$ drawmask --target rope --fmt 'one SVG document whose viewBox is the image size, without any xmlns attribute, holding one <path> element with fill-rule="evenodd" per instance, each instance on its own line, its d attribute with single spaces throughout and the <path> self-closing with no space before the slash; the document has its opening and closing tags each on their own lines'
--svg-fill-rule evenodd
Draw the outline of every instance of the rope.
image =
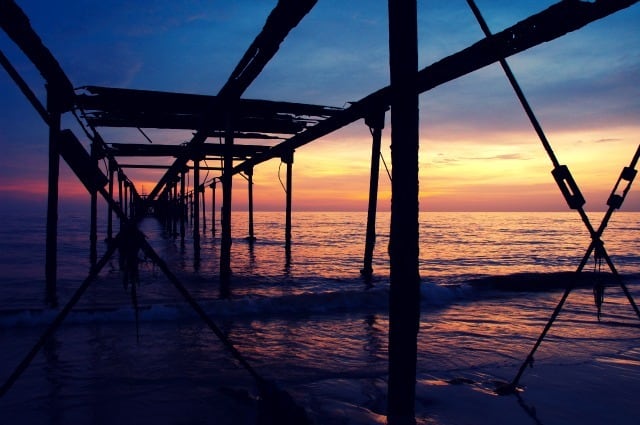
<svg viewBox="0 0 640 425">
<path fill-rule="evenodd" d="M 203 159 L 204 165 L 205 163 L 206 172 L 205 176 L 203 180 L 203 186 L 204 186 L 209 176 L 210 172 L 209 167 L 207 162 L 206 157 Z"/>
<path fill-rule="evenodd" d="M 600 322 L 601 316 L 602 306 L 604 302 L 604 297 L 605 287 L 598 274 L 593 289 L 594 301 L 597 311 L 597 318 Z M 601 245 L 596 245 L 594 252 L 594 273 L 601 273 L 602 269 L 603 258 L 604 258 L 602 251 Z"/>
<path fill-rule="evenodd" d="M 281 178 L 281 167 L 283 163 L 282 159 L 281 161 L 278 168 L 278 179 L 282 187 L 285 194 L 287 193 L 287 190 Z"/>
<path fill-rule="evenodd" d="M 77 114 L 76 110 L 74 108 L 71 112 L 76 119 L 81 128 L 85 134 L 91 141 L 95 143 L 95 137 L 90 134 L 89 133 L 85 125 Z M 91 128 L 94 132 L 95 134 L 95 129 Z"/>
<path fill-rule="evenodd" d="M 388 176 L 390 181 L 392 182 L 392 177 L 389 169 L 383 155 L 382 156 L 382 152 L 380 152 L 380 157 L 382 161 Z"/>
<path fill-rule="evenodd" d="M 144 136 L 149 143 L 153 144 L 152 140 L 148 137 L 146 133 L 139 127 L 136 127 L 139 132 Z"/>
</svg>

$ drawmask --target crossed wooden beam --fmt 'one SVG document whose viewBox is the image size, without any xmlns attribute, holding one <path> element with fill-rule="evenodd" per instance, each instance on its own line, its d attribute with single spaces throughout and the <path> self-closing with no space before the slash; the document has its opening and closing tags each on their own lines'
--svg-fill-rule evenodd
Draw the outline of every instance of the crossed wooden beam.
<svg viewBox="0 0 640 425">
<path fill-rule="evenodd" d="M 101 258 L 96 264 L 65 306 L 61 310 L 36 343 L 17 367 L 0 389 L 0 398 L 4 395 L 24 371 L 42 347 L 58 328 L 98 275 L 102 269 L 117 250 L 126 246 L 136 254 L 140 250 L 157 265 L 199 316 L 230 351 L 233 356 L 260 383 L 264 380 L 248 363 L 218 326 L 212 321 L 203 309 L 147 241 L 144 235 L 137 228 L 135 222 L 127 217 L 119 203 L 112 198 L 104 187 L 107 179 L 102 172 L 90 159 L 89 155 L 84 149 L 71 130 L 62 130 L 59 140 L 60 153 L 73 171 L 88 191 L 97 191 L 110 206 L 123 224 L 122 228 Z"/>
<path fill-rule="evenodd" d="M 584 209 L 585 200 L 567 166 L 560 164 L 542 128 L 517 81 L 506 60 L 502 58 L 499 62 L 504 72 L 554 166 L 552 174 L 569 207 L 578 211 L 582 220 L 590 234 L 591 242 L 575 273 L 580 273 L 583 269 L 594 250 L 597 258 L 604 258 L 606 262 L 639 318 L 640 312 L 632 296 L 616 269 L 604 246 L 602 235 L 614 211 L 620 208 L 623 203 L 637 173 L 635 167 L 640 156 L 640 144 L 628 167 L 624 167 L 607 201 L 608 209 L 597 230 L 592 225 Z M 514 393 L 518 383 L 527 365 L 531 365 L 533 361 L 533 356 L 556 319 L 573 288 L 574 284 L 570 280 L 564 293 L 539 337 L 513 380 L 508 384 L 497 389 L 500 394 Z M 486 37 L 492 37 L 491 32 L 474 0 L 466 0 Z M 598 304 L 598 319 L 600 314 L 600 308 Z"/>
<path fill-rule="evenodd" d="M 591 237 L 591 241 L 575 273 L 580 273 L 583 269 L 594 250 L 597 257 L 604 258 L 616 281 L 620 286 L 639 319 L 640 311 L 631 294 L 615 267 L 604 246 L 602 235 L 614 211 L 620 208 L 631 186 L 633 180 L 637 173 L 636 167 L 640 154 L 640 144 L 628 167 L 624 167 L 615 185 L 607 202 L 608 208 L 597 230 L 593 228 L 581 206 L 579 210 Z M 527 366 L 532 366 L 534 359 L 534 355 L 557 318 L 574 286 L 574 282 L 570 280 L 561 298 L 541 333 L 512 381 L 506 385 L 499 387 L 496 391 L 500 394 L 510 394 L 516 392 L 518 384 Z M 622 182 L 627 182 L 621 194 L 616 192 Z M 598 305 L 598 319 L 600 313 Z"/>
</svg>

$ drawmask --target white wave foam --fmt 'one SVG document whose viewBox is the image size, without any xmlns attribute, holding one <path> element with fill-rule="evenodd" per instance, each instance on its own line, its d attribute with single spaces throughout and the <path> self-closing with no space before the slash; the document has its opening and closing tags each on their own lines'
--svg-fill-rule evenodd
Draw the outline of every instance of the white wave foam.
<svg viewBox="0 0 640 425">
<path fill-rule="evenodd" d="M 440 285 L 430 282 L 422 282 L 421 287 L 421 295 L 423 304 L 435 306 L 443 306 L 451 304 L 453 302 L 465 299 L 471 299 L 474 292 L 473 288 L 468 285 Z"/>
<path fill-rule="evenodd" d="M 386 312 L 388 307 L 388 289 L 385 285 L 364 290 L 327 291 L 318 293 L 307 292 L 293 295 L 269 296 L 250 296 L 228 299 L 198 301 L 208 315 L 213 318 L 231 317 L 236 318 L 256 317 L 264 319 L 313 314 L 337 314 L 367 312 Z M 132 322 L 136 320 L 134 309 L 131 305 L 108 305 L 95 308 L 85 307 L 73 309 L 65 320 L 66 324 L 82 324 L 98 322 Z M 421 305 L 426 306 L 445 306 L 459 300 L 472 299 L 473 289 L 467 285 L 440 285 L 429 282 L 421 282 Z M 187 321 L 197 319 L 196 313 L 185 303 L 157 303 L 138 307 L 138 320 L 145 322 Z M 60 310 L 51 309 L 0 310 L 0 328 L 25 327 L 35 327 L 47 325 L 53 321 Z"/>
<path fill-rule="evenodd" d="M 274 297 L 249 296 L 235 299 L 208 300 L 199 303 L 211 318 L 230 317 L 258 317 L 266 319 L 275 317 L 308 314 L 324 314 L 367 311 L 381 311 L 386 309 L 388 291 L 384 288 L 375 288 L 364 291 L 339 291 L 319 293 L 307 293 Z M 96 308 L 83 308 L 72 310 L 64 322 L 68 324 L 81 324 L 97 322 L 135 322 L 134 308 L 129 305 Z M 141 322 L 183 321 L 197 319 L 196 313 L 185 303 L 181 304 L 157 304 L 141 306 L 138 311 L 138 317 Z M 51 309 L 31 309 L 18 311 L 13 310 L 0 312 L 0 328 L 43 326 L 52 322 L 59 311 Z"/>
</svg>

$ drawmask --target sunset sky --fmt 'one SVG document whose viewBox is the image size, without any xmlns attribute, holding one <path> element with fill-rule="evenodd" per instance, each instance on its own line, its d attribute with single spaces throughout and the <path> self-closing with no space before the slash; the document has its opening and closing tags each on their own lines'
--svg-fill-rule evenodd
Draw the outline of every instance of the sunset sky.
<svg viewBox="0 0 640 425">
<path fill-rule="evenodd" d="M 38 33 L 75 86 L 93 85 L 216 95 L 277 2 L 273 1 L 95 1 L 63 0 L 52 2 L 18 0 Z M 601 210 L 622 168 L 629 164 L 640 142 L 640 5 L 636 5 L 563 37 L 507 59 L 562 164 L 568 165 L 587 199 L 586 210 Z M 568 209 L 550 173 L 552 165 L 497 63 L 421 95 L 420 205 L 423 211 L 508 211 L 564 210 Z M 291 33 L 276 56 L 242 97 L 297 102 L 341 107 L 389 84 L 387 1 L 358 0 L 348 1 L 320 0 L 314 9 Z M 371 137 L 362 120 L 295 151 L 293 210 L 366 210 Z M 47 128 L 4 70 L 0 70 L 0 194 L 4 202 L 46 202 Z M 419 63 L 420 69 L 481 39 L 483 35 L 465 0 L 419 1 Z M 555 1 L 476 0 L 494 33 L 548 7 Z M 254 175 L 255 209 L 283 210 L 286 198 L 277 176 L 286 174 L 277 159 L 258 165 Z M 45 103 L 43 79 L 4 33 L 0 32 L 0 48 Z M 86 202 L 88 197 L 71 172 L 62 166 L 62 202 Z M 138 131 L 106 129 L 100 132 L 108 142 L 148 143 Z M 131 170 L 127 172 L 140 191 L 149 192 L 162 173 Z M 190 132 L 146 131 L 155 143 L 180 143 L 190 139 Z M 390 209 L 390 181 L 381 165 L 379 210 Z M 246 206 L 246 180 L 235 178 L 234 200 L 240 210 Z M 640 182 L 636 183 L 622 209 L 640 212 Z M 383 157 L 391 167 L 389 113 L 383 136 Z M 62 121 L 88 146 L 86 138 L 68 116 Z"/>
</svg>

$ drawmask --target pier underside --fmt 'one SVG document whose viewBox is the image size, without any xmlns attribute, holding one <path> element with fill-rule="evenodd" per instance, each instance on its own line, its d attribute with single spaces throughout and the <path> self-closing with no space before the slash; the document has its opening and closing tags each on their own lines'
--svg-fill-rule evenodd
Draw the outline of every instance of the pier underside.
<svg viewBox="0 0 640 425">
<path fill-rule="evenodd" d="M 216 96 L 94 86 L 76 88 L 29 22 L 28 18 L 14 0 L 0 0 L 0 26 L 36 67 L 46 83 L 47 100 L 44 106 L 7 58 L 0 51 L 0 62 L 49 128 L 49 174 L 46 279 L 49 304 L 56 307 L 56 251 L 59 165 L 62 157 L 91 195 L 92 225 L 90 232 L 92 268 L 77 297 L 117 250 L 128 247 L 131 267 L 139 250 L 154 261 L 213 332 L 223 341 L 235 359 L 255 377 L 265 394 L 281 401 L 287 397 L 263 381 L 202 309 L 134 225 L 140 217 L 152 213 L 170 221 L 184 238 L 187 216 L 193 219 L 193 241 L 196 261 L 208 261 L 199 255 L 200 217 L 205 208 L 207 188 L 211 190 L 213 211 L 217 211 L 216 189 L 221 186 L 220 281 L 229 284 L 233 262 L 231 255 L 231 206 L 234 176 L 242 175 L 248 182 L 249 210 L 249 239 L 253 241 L 253 168 L 274 158 L 286 166 L 286 206 L 285 235 L 287 256 L 291 254 L 292 190 L 294 151 L 361 119 L 371 130 L 372 137 L 370 197 L 363 277 L 372 276 L 371 258 L 375 236 L 375 216 L 381 134 L 387 111 L 391 114 L 393 157 L 393 191 L 390 254 L 391 269 L 389 390 L 389 425 L 413 423 L 416 335 L 420 312 L 416 302 L 419 279 L 417 243 L 418 187 L 418 96 L 436 87 L 564 35 L 636 3 L 632 0 L 562 1 L 495 34 L 487 33 L 484 39 L 419 70 L 417 64 L 417 20 L 416 1 L 389 1 L 389 43 L 391 84 L 343 107 L 243 98 L 244 93 L 278 51 L 282 42 L 315 6 L 316 0 L 279 0 L 256 37 Z M 103 258 L 97 258 L 97 199 L 100 195 L 107 204 L 109 248 Z M 570 175 L 554 160 L 554 175 L 571 208 L 581 211 L 582 204 Z M 126 172 L 136 168 L 157 168 L 163 174 L 149 191 L 144 194 Z M 139 131 L 150 143 L 142 144 L 127 140 L 106 140 L 101 133 L 108 128 L 125 128 Z M 170 142 L 157 143 L 146 133 L 151 129 L 182 130 L 181 136 Z M 79 135 L 61 127 L 61 117 L 74 114 L 85 132 Z M 594 241 L 588 252 L 605 249 L 599 244 L 604 226 L 590 229 Z M 630 185 L 635 173 L 637 155 L 620 179 Z M 54 332 L 74 303 L 65 306 L 49 331 Z M 29 356 L 2 390 L 6 392 L 30 361 Z M 621 205 L 624 196 L 611 197 L 611 213 Z M 193 181 L 193 192 L 186 191 L 185 180 Z M 104 160 L 108 165 L 106 173 L 97 165 Z M 208 171 L 206 180 L 200 180 L 203 170 Z"/>
</svg>

